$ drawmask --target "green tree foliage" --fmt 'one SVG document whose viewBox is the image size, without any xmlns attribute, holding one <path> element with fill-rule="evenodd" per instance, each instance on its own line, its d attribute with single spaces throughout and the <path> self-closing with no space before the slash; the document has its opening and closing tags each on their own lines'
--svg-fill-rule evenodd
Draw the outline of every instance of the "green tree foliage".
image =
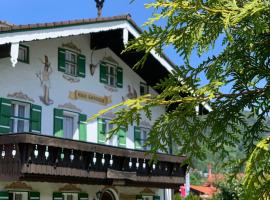
<svg viewBox="0 0 270 200">
<path fill-rule="evenodd" d="M 202 176 L 198 171 L 192 171 L 190 174 L 190 183 L 193 185 L 200 185 L 204 183 L 205 183 L 206 179 L 203 177 Z"/>
<path fill-rule="evenodd" d="M 246 191 L 244 186 L 243 185 L 242 179 L 233 179 L 229 182 L 219 182 L 217 186 L 217 187 L 219 191 L 212 199 L 213 200 L 247 200 L 250 198 L 246 198 Z"/>
<path fill-rule="evenodd" d="M 270 47 L 270 5 L 269 0 L 167 0 L 155 0 L 154 2 L 146 5 L 147 8 L 154 8 L 153 17 L 145 24 L 149 29 L 143 32 L 141 37 L 129 43 L 126 51 L 145 51 L 145 56 L 136 67 L 140 67 L 153 49 L 161 54 L 162 50 L 170 44 L 185 60 L 185 65 L 175 69 L 171 76 L 161 81 L 156 87 L 162 91 L 159 95 L 155 96 L 148 95 L 124 102 L 101 112 L 98 115 L 117 107 L 123 108 L 116 112 L 116 117 L 112 123 L 122 126 L 127 126 L 131 123 L 139 123 L 142 111 L 151 119 L 151 108 L 157 106 L 164 106 L 177 105 L 175 109 L 164 114 L 157 119 L 150 133 L 148 142 L 152 147 L 152 153 L 160 149 L 166 151 L 172 142 L 176 145 L 181 146 L 178 153 L 187 156 L 190 162 L 192 158 L 206 159 L 206 150 L 212 152 L 220 152 L 221 159 L 225 158 L 228 153 L 228 147 L 234 147 L 241 141 L 244 150 L 248 156 L 254 149 L 256 144 L 262 137 L 262 133 L 269 132 L 269 128 L 265 123 L 270 107 L 270 64 Z M 199 56 L 204 55 L 215 48 L 216 41 L 221 38 L 224 40 L 221 53 L 207 58 L 197 66 L 190 66 L 190 54 L 196 51 Z M 200 104 L 204 105 L 208 102 L 214 110 L 204 117 L 198 116 L 194 108 Z M 262 177 L 268 177 L 269 173 L 262 167 L 264 175 L 256 181 L 259 185 L 266 180 Z M 247 123 L 245 111 L 248 111 L 248 118 L 257 119 L 252 123 Z M 265 165 L 267 161 L 266 157 L 254 157 L 262 160 Z M 200 77 L 205 76 L 208 81 L 202 82 Z M 270 187 L 264 187 L 269 193 Z M 244 162 L 234 158 L 239 163 Z M 156 23 L 160 20 L 164 23 Z M 252 189 L 261 188 L 258 186 Z M 255 162 L 251 158 L 250 162 Z"/>
</svg>

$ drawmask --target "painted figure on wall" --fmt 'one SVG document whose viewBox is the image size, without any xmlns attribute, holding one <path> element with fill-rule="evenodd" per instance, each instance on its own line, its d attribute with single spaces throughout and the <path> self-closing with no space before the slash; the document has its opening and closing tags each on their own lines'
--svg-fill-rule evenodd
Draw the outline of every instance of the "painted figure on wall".
<svg viewBox="0 0 270 200">
<path fill-rule="evenodd" d="M 133 86 L 131 90 L 131 86 L 129 84 L 128 87 L 128 94 L 127 92 L 126 97 L 123 97 L 122 95 L 122 101 L 124 101 L 128 99 L 133 99 L 137 98 L 138 94 L 137 96 L 137 92 Z"/>
<path fill-rule="evenodd" d="M 41 59 L 40 59 L 42 63 L 44 66 L 43 70 L 36 74 L 39 79 L 41 83 L 41 87 L 43 88 L 43 96 L 40 96 L 40 100 L 46 105 L 50 105 L 53 104 L 53 100 L 51 100 L 49 95 L 49 91 L 51 87 L 50 80 L 50 75 L 51 75 L 53 71 L 47 55 L 45 55 L 44 61 Z"/>
</svg>

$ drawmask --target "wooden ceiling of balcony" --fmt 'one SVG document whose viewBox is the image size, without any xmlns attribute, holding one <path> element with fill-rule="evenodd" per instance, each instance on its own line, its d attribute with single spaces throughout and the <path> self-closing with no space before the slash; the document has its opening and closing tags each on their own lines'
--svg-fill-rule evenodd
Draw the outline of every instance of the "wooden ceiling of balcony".
<svg viewBox="0 0 270 200">
<path fill-rule="evenodd" d="M 16 180 L 56 182 L 81 183 L 88 184 L 144 186 L 176 188 L 184 182 L 184 177 L 187 165 L 181 166 L 181 163 L 184 161 L 185 157 L 162 154 L 157 154 L 157 162 L 155 170 L 150 162 L 151 156 L 144 153 L 146 152 L 83 142 L 34 134 L 24 133 L 12 134 L 0 135 L 0 146 L 5 145 L 6 154 L 4 158 L 0 158 L 0 180 Z M 15 146 L 17 153 L 13 159 L 11 153 Z M 37 157 L 34 156 L 34 151 L 37 145 L 39 153 Z M 45 158 L 45 152 L 48 148 L 50 157 Z M 74 156 L 74 160 L 70 160 L 71 151 Z M 113 155 L 113 164 L 111 165 L 109 161 Z M 93 157 L 96 157 L 97 162 L 93 164 Z M 139 167 L 135 166 L 136 161 L 140 163 Z M 132 167 L 129 166 L 130 159 L 132 162 Z M 102 158 L 106 159 L 104 163 L 101 162 Z M 61 158 L 63 151 L 65 156 Z M 143 167 L 143 162 L 146 165 Z"/>
</svg>

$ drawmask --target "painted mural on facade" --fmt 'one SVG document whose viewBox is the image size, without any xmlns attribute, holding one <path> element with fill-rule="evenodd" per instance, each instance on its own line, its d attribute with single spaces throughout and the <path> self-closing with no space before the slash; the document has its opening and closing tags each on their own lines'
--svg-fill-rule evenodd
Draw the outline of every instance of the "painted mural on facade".
<svg viewBox="0 0 270 200">
<path fill-rule="evenodd" d="M 53 71 L 47 55 L 44 55 L 44 62 L 41 58 L 40 60 L 42 64 L 44 64 L 43 70 L 35 74 L 39 78 L 41 85 L 41 86 L 43 90 L 43 96 L 40 96 L 40 100 L 46 105 L 50 105 L 53 104 L 53 100 L 51 99 L 50 98 L 50 90 L 51 86 L 50 77 Z"/>
</svg>

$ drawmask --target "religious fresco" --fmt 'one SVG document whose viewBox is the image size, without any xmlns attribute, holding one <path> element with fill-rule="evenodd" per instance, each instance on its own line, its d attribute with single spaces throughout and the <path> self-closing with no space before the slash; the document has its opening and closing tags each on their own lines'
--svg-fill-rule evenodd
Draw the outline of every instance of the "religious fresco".
<svg viewBox="0 0 270 200">
<path fill-rule="evenodd" d="M 128 92 L 125 97 L 123 95 L 122 97 L 122 101 L 124 101 L 128 99 L 134 99 L 138 97 L 136 89 L 135 90 L 134 86 L 130 87 L 132 86 L 128 85 Z"/>
<path fill-rule="evenodd" d="M 40 60 L 42 64 L 44 64 L 43 70 L 35 74 L 39 78 L 41 85 L 41 86 L 43 90 L 43 96 L 40 96 L 40 99 L 45 105 L 49 105 L 53 104 L 53 100 L 51 99 L 50 98 L 49 92 L 51 87 L 50 78 L 51 75 L 53 71 L 47 55 L 44 55 L 44 62 L 41 58 Z"/>
</svg>

